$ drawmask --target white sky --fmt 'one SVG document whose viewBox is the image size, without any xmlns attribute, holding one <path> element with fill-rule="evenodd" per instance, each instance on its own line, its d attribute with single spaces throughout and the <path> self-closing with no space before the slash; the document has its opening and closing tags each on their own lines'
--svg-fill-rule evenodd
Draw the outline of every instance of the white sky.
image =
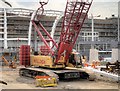
<svg viewBox="0 0 120 91">
<path fill-rule="evenodd" d="M 115 14 L 117 17 L 118 13 L 118 1 L 120 1 L 120 0 L 92 0 L 94 1 L 91 8 L 89 12 L 89 16 L 91 13 L 96 16 L 97 15 L 101 15 L 101 18 L 110 17 L 111 17 L 112 14 Z M 33 9 L 37 9 L 39 6 L 39 0 L 5 0 L 12 4 L 12 6 L 16 8 L 16 7 L 19 8 L 24 8 Z M 64 11 L 67 0 L 49 0 L 48 4 L 45 6 L 45 9 L 57 10 Z M 0 6 L 0 7 L 4 7 L 4 5 Z M 43 0 L 41 1 L 45 1 L 47 0 Z"/>
</svg>

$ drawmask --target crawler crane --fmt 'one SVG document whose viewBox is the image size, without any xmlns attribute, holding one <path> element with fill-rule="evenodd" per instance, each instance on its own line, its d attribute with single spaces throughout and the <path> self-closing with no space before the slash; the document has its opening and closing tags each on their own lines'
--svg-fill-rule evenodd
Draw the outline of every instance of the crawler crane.
<svg viewBox="0 0 120 91">
<path fill-rule="evenodd" d="M 41 55 L 31 55 L 30 62 L 30 67 L 25 68 L 21 68 L 19 72 L 20 72 L 20 75 L 34 77 L 41 74 L 40 72 L 43 72 L 45 76 L 48 73 L 46 72 L 51 72 L 51 73 L 56 75 L 60 78 L 58 79 L 71 79 L 87 78 L 90 76 L 86 72 L 75 69 L 66 69 L 66 67 L 75 67 L 75 64 L 79 62 L 76 61 L 78 60 L 77 53 L 73 52 L 72 51 L 78 37 L 79 33 L 86 18 L 91 5 L 93 0 L 67 0 L 67 2 L 63 18 L 62 26 L 59 43 L 57 44 L 54 39 L 53 39 L 45 28 L 40 21 L 41 17 L 43 14 L 44 10 L 43 6 L 49 2 L 40 2 L 41 6 L 41 7 L 37 9 L 37 10 L 34 14 L 32 21 L 33 27 L 34 25 L 35 30 L 38 34 L 41 39 L 44 43 L 44 45 L 45 46 L 41 47 Z M 48 39 L 45 38 L 42 34 L 43 31 L 46 35 Z M 52 42 L 53 46 L 51 47 L 48 42 Z M 47 49 L 47 54 L 45 53 L 46 51 Z M 42 31 L 39 30 L 41 29 Z M 55 49 L 57 50 L 52 50 Z"/>
</svg>

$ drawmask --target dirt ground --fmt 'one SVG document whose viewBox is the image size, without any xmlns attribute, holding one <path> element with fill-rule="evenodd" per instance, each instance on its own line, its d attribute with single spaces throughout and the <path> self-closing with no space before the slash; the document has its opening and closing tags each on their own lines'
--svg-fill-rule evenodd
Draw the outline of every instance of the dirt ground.
<svg viewBox="0 0 120 91">
<path fill-rule="evenodd" d="M 19 74 L 19 67 L 16 69 L 11 69 L 7 67 L 2 67 L 0 74 L 0 77 L 2 74 L 2 78 L 1 79 L 6 82 L 7 82 L 7 85 L 1 84 L 0 83 L 0 88 L 3 89 L 42 89 L 44 88 L 39 87 L 36 87 L 35 84 L 35 79 L 30 78 L 26 77 L 20 77 Z M 45 87 L 44 89 L 118 89 L 118 83 L 116 82 L 104 81 L 95 79 L 97 80 L 93 81 L 90 81 L 86 79 L 82 80 L 84 79 L 79 79 L 81 80 L 73 81 L 63 81 L 65 82 L 61 81 L 63 82 L 60 81 L 57 87 Z"/>
</svg>

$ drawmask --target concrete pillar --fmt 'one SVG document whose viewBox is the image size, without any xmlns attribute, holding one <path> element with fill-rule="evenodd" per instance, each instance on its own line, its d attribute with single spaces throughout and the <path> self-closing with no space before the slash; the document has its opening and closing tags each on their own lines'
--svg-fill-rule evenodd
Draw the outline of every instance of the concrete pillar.
<svg viewBox="0 0 120 91">
<path fill-rule="evenodd" d="M 90 49 L 89 62 L 90 63 L 92 63 L 94 61 L 98 61 L 98 50 L 96 49 Z"/>
<path fill-rule="evenodd" d="M 63 13 L 60 14 L 62 15 L 58 15 L 55 20 L 53 24 L 51 33 L 50 34 L 53 39 L 54 39 L 54 36 L 56 28 L 57 25 L 63 16 Z M 54 46 L 53 45 L 51 41 L 50 42 L 50 47 Z"/>
<path fill-rule="evenodd" d="M 4 7 L 4 49 L 7 49 L 8 48 L 7 41 L 7 22 L 6 11 Z"/>
<path fill-rule="evenodd" d="M 36 11 L 34 11 L 31 16 L 31 20 L 30 21 L 29 26 L 28 39 L 28 45 L 32 46 L 31 45 L 31 40 L 32 28 L 32 19 L 33 21 L 36 14 Z"/>
<path fill-rule="evenodd" d="M 116 62 L 114 61 L 118 60 L 118 56 L 119 58 L 119 62 L 120 61 L 120 57 L 119 57 L 120 55 L 120 49 L 116 48 L 113 48 L 115 49 L 112 49 L 112 62 Z"/>
</svg>

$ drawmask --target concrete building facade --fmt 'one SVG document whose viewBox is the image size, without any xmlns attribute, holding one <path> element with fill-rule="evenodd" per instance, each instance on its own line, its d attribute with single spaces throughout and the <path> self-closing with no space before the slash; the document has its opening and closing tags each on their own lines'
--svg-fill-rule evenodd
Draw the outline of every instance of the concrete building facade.
<svg viewBox="0 0 120 91">
<path fill-rule="evenodd" d="M 26 44 L 28 39 L 27 37 L 28 33 L 28 31 L 27 33 L 29 27 L 30 13 L 34 12 L 32 10 L 22 9 L 18 9 L 0 8 L 0 50 L 5 49 L 12 49 L 12 48 L 14 49 L 20 45 L 21 44 Z"/>
<path fill-rule="evenodd" d="M 31 17 L 32 14 L 34 10 L 25 9 L 19 8 L 0 8 L 0 51 L 3 51 L 3 49 L 15 50 L 20 47 L 20 45 L 24 44 L 28 44 L 28 40 L 29 28 Z M 51 10 L 46 10 L 44 16 L 42 16 L 41 21 L 42 23 L 49 33 L 51 32 L 52 28 L 56 18 L 56 16 L 57 16 L 62 12 Z M 34 33 L 32 30 L 31 38 L 32 36 L 31 41 L 31 46 L 33 46 Z M 38 39 L 37 38 L 38 42 L 37 42 L 39 46 L 40 43 L 40 38 L 39 40 L 38 35 L 36 35 Z M 60 30 L 61 29 L 57 29 L 58 34 Z M 58 37 L 54 37 L 55 39 Z M 34 30 L 34 28 L 31 29 Z M 58 35 L 57 33 L 56 35 Z"/>
</svg>

